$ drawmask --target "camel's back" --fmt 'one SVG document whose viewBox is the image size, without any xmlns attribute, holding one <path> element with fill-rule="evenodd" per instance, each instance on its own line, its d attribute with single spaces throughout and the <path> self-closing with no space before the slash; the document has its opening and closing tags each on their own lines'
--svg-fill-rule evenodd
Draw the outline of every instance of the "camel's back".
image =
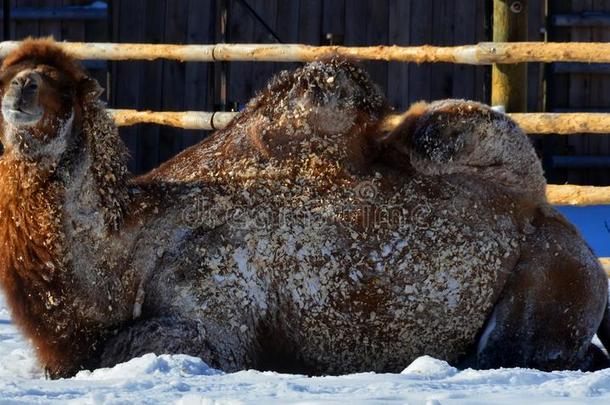
<svg viewBox="0 0 610 405">
<path fill-rule="evenodd" d="M 240 358 L 234 362 L 216 364 L 224 368 L 263 367 L 275 357 L 308 371 L 341 372 L 361 370 L 396 371 L 424 353 L 453 361 L 473 343 L 519 256 L 519 242 L 531 218 L 531 208 L 505 188 L 465 175 L 424 176 L 409 168 L 408 160 L 403 166 L 382 161 L 370 145 L 370 136 L 388 108 L 361 72 L 343 64 L 311 66 L 271 85 L 233 124 L 139 180 L 141 184 L 157 182 L 194 186 L 191 198 L 179 203 L 184 227 L 188 229 L 175 253 L 164 265 L 177 280 L 171 294 L 173 309 L 201 322 L 221 359 Z M 268 364 L 281 369 L 289 364 Z"/>
<path fill-rule="evenodd" d="M 208 324 L 218 344 L 242 347 L 250 365 L 257 366 L 256 354 L 279 350 L 289 362 L 302 361 L 305 369 L 328 373 L 362 370 L 398 370 L 418 356 L 426 354 L 455 361 L 475 339 L 519 256 L 519 243 L 531 213 L 509 193 L 472 179 L 447 176 L 442 178 L 400 173 L 383 166 L 365 175 L 355 175 L 322 158 L 307 161 L 258 164 L 234 161 L 233 174 L 223 173 L 218 184 L 222 192 L 209 193 L 204 189 L 185 217 L 194 234 L 180 246 L 180 259 L 170 266 L 181 278 L 173 297 L 177 309 Z"/>
</svg>

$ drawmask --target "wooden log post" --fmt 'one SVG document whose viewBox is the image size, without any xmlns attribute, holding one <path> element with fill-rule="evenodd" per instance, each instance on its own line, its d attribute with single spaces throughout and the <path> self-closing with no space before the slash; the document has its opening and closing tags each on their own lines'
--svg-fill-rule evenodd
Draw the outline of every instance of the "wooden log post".
<svg viewBox="0 0 610 405">
<path fill-rule="evenodd" d="M 216 96 L 214 100 L 215 110 L 218 111 L 227 111 L 229 92 L 229 66 L 227 60 L 214 63 L 213 70 L 215 78 L 215 86 Z M 219 43 L 230 43 L 230 32 L 229 28 L 231 11 L 230 6 L 231 2 L 228 0 L 217 0 L 217 27 L 216 38 Z"/>
<path fill-rule="evenodd" d="M 504 106 L 507 112 L 525 112 L 527 108 L 527 66 L 522 63 L 519 64 L 494 64 L 492 70 L 492 96 L 491 104 Z M 518 42 L 527 40 L 527 0 L 494 0 L 493 21 L 493 42 Z"/>
</svg>

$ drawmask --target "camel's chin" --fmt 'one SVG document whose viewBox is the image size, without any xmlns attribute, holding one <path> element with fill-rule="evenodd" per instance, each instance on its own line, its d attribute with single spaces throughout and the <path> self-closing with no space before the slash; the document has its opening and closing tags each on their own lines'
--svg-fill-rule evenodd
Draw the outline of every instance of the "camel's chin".
<svg viewBox="0 0 610 405">
<path fill-rule="evenodd" d="M 33 113 L 27 112 L 20 110 L 4 108 L 2 110 L 3 117 L 6 122 L 16 127 L 30 127 L 35 125 L 41 120 L 43 113 L 37 111 Z"/>
</svg>

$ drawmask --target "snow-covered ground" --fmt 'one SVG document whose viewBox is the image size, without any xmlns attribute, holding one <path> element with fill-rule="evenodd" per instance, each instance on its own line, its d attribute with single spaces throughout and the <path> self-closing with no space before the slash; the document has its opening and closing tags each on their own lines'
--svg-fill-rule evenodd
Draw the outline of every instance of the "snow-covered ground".
<svg viewBox="0 0 610 405">
<path fill-rule="evenodd" d="M 251 371 L 226 374 L 210 368 L 199 359 L 183 355 L 159 356 L 149 354 L 112 368 L 81 373 L 69 380 L 47 381 L 36 366 L 32 351 L 11 323 L 9 314 L 0 296 L 0 404 L 62 403 L 85 404 L 114 404 L 149 403 L 206 404 L 333 403 L 354 405 L 360 403 L 443 404 L 487 404 L 491 402 L 505 404 L 610 404 L 610 369 L 593 373 L 571 372 L 546 373 L 528 369 L 507 369 L 484 371 L 465 370 L 458 371 L 442 361 L 427 357 L 419 358 L 400 374 L 384 374 L 364 373 L 335 377 L 310 378 L 303 376 Z"/>
<path fill-rule="evenodd" d="M 483 371 L 466 370 L 458 371 L 442 361 L 427 357 L 420 358 L 410 365 L 405 364 L 405 371 L 400 374 L 383 374 L 365 373 L 335 377 L 310 378 L 303 376 L 251 371 L 228 374 L 210 368 L 199 359 L 181 355 L 157 356 L 150 354 L 113 368 L 81 373 L 70 380 L 47 381 L 37 366 L 31 349 L 11 323 L 9 312 L 0 294 L 0 404 L 61 403 L 88 404 L 175 403 L 179 404 L 294 403 L 306 404 L 319 403 L 383 403 L 436 404 L 485 404 L 492 403 L 511 404 L 610 404 L 610 369 L 593 373 L 571 372 L 548 373 L 524 369 L 507 369 Z M 579 227 L 599 256 L 610 256 L 610 234 L 605 223 L 607 219 L 610 228 L 610 207 L 562 208 L 563 212 Z"/>
</svg>

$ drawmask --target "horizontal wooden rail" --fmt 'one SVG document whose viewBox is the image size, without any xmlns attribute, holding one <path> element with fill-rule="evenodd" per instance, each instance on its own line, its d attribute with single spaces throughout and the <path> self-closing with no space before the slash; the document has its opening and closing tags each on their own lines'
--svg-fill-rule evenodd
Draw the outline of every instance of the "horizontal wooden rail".
<svg viewBox="0 0 610 405">
<path fill-rule="evenodd" d="M 235 61 L 304 62 L 338 56 L 366 60 L 394 61 L 422 63 L 427 62 L 443 62 L 478 65 L 521 63 L 526 62 L 567 62 L 610 63 L 610 43 L 587 43 L 567 42 L 563 43 L 541 42 L 485 43 L 452 47 L 420 46 L 403 47 L 394 45 L 390 46 L 347 47 L 341 46 L 313 46 L 298 44 L 226 44 L 192 45 L 160 44 L 59 42 L 61 46 L 78 59 L 97 60 L 147 60 L 166 59 L 187 62 Z M 0 42 L 0 57 L 4 57 L 20 44 L 15 41 Z"/>
<path fill-rule="evenodd" d="M 610 133 L 610 113 L 514 113 L 509 114 L 521 127 L 526 133 L 535 134 L 561 134 L 565 135 L 579 133 L 599 133 L 601 134 Z"/>
<path fill-rule="evenodd" d="M 519 113 L 510 115 L 522 128 L 526 133 L 537 134 L 561 134 L 584 133 L 610 133 L 610 113 Z M 195 111 L 175 112 L 160 112 L 129 110 L 108 110 L 113 114 L 118 126 L 128 126 L 140 123 L 151 123 L 189 129 L 200 129 L 207 130 L 223 128 L 238 113 L 226 112 L 199 112 Z M 393 129 L 402 119 L 401 115 L 394 115 L 387 118 L 384 129 Z"/>
<path fill-rule="evenodd" d="M 548 201 L 555 205 L 576 205 L 580 206 L 595 205 L 606 205 L 610 204 L 610 187 L 585 186 L 573 185 L 547 185 L 546 193 Z"/>
<path fill-rule="evenodd" d="M 230 112 L 218 112 L 214 113 L 189 111 L 183 112 L 161 112 L 126 110 L 114 110 L 110 110 L 118 126 L 128 126 L 140 123 L 150 123 L 178 127 L 188 129 L 202 129 L 209 130 L 220 129 L 226 126 L 238 113 Z M 548 185 L 547 190 L 548 201 L 556 205 L 597 205 L 610 204 L 610 187 L 602 187 L 567 185 Z M 570 114 L 514 114 L 518 122 L 527 128 L 529 122 L 537 122 L 537 116 L 572 115 Z M 388 118 L 384 127 L 390 129 L 396 126 L 399 121 L 397 114 Z M 542 129 L 557 133 L 565 133 L 562 128 L 552 126 L 552 121 L 548 121 Z M 606 116 L 607 121 L 606 132 L 610 132 L 610 114 L 592 114 Z M 583 127 L 579 126 L 577 130 L 582 131 Z"/>
<path fill-rule="evenodd" d="M 186 129 L 214 130 L 223 128 L 238 114 L 234 112 L 203 112 L 195 111 L 173 112 L 164 112 L 142 111 L 127 109 L 107 109 L 115 120 L 117 126 L 129 126 L 137 124 L 146 123 L 171 126 Z"/>
</svg>

